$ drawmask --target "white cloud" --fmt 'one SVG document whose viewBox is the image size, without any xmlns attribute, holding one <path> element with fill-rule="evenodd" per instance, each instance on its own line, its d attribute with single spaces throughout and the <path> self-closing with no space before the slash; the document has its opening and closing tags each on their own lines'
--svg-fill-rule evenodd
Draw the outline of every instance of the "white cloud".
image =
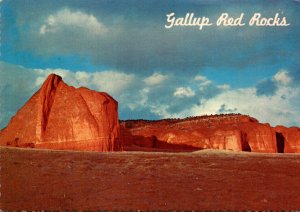
<svg viewBox="0 0 300 212">
<path fill-rule="evenodd" d="M 169 78 L 168 77 L 167 75 L 163 75 L 159 73 L 154 73 L 154 74 L 144 79 L 144 82 L 148 85 L 155 85 L 160 84 Z"/>
<path fill-rule="evenodd" d="M 206 77 L 201 75 L 196 75 L 198 76 L 195 76 L 194 80 L 197 81 L 207 81 L 207 78 Z"/>
<path fill-rule="evenodd" d="M 173 94 L 173 96 L 180 98 L 187 97 L 191 97 L 195 96 L 195 92 L 189 87 L 178 87 Z"/>
<path fill-rule="evenodd" d="M 35 83 L 36 86 L 40 86 L 42 84 L 49 74 L 54 73 L 62 77 L 65 82 L 75 87 L 79 87 L 83 86 L 88 87 L 92 89 L 109 93 L 117 96 L 126 89 L 133 84 L 136 80 L 134 74 L 126 74 L 121 72 L 108 70 L 107 71 L 91 72 L 92 73 L 82 71 L 72 72 L 68 70 L 62 69 L 45 69 L 47 70 L 36 69 L 38 76 Z"/>
<path fill-rule="evenodd" d="M 217 88 L 221 90 L 224 90 L 225 91 L 230 89 L 230 85 L 226 84 L 222 84 L 224 85 L 217 85 Z"/>
<path fill-rule="evenodd" d="M 212 84 L 212 81 L 208 80 L 206 81 L 204 81 L 200 83 L 200 88 L 202 88 Z"/>
<path fill-rule="evenodd" d="M 169 106 L 167 105 L 151 105 L 150 107 L 150 111 L 155 114 L 162 118 L 171 118 L 175 117 L 174 114 L 173 114 L 169 112 L 168 111 Z"/>
<path fill-rule="evenodd" d="M 275 81 L 284 85 L 288 85 L 292 80 L 290 76 L 288 75 L 288 71 L 284 70 L 281 70 L 275 74 L 274 79 Z"/>
<path fill-rule="evenodd" d="M 67 28 L 70 30 L 79 30 L 85 33 L 100 35 L 107 32 L 108 30 L 106 26 L 98 20 L 95 16 L 81 12 L 82 11 L 72 11 L 67 8 L 66 8 L 54 13 L 56 14 L 49 15 L 45 22 L 40 28 L 39 34 L 44 35 L 50 33 L 54 33 L 58 32 Z"/>
<path fill-rule="evenodd" d="M 201 75 L 198 75 L 194 77 L 194 81 L 200 82 L 199 83 L 199 87 L 200 91 L 203 91 L 204 90 L 206 86 L 208 86 L 212 84 L 212 81 L 207 79 L 206 77 Z"/>
<path fill-rule="evenodd" d="M 268 122 L 274 125 L 281 124 L 288 125 L 292 125 L 296 123 L 300 123 L 299 113 L 300 113 L 299 109 L 296 109 L 293 101 L 300 98 L 300 90 L 298 89 L 287 88 L 281 87 L 278 91 L 275 96 L 270 97 L 262 96 L 257 96 L 255 88 L 249 88 L 232 90 L 226 91 L 212 98 L 205 101 L 199 106 L 194 105 L 190 110 L 190 115 L 211 114 L 217 114 L 220 108 L 224 103 L 229 108 L 236 108 L 238 112 L 244 114 L 248 114 L 256 118 L 262 122 Z"/>
<path fill-rule="evenodd" d="M 113 95 L 119 95 L 131 86 L 136 82 L 135 76 L 132 74 L 128 74 L 120 72 L 114 71 L 104 71 L 100 72 L 92 73 L 92 77 L 91 84 L 98 88 L 98 89 L 106 91 L 112 94 Z"/>
</svg>

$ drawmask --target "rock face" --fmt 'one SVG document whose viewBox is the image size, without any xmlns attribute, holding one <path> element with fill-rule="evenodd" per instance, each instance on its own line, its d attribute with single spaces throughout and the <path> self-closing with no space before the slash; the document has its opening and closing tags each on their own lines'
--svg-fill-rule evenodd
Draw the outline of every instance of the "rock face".
<svg viewBox="0 0 300 212">
<path fill-rule="evenodd" d="M 93 91 L 86 88 L 76 88 L 69 86 L 63 82 L 61 77 L 51 74 L 44 83 L 37 93 L 34 94 L 31 98 L 17 113 L 11 120 L 7 127 L 0 132 L 0 145 L 7 145 L 25 147 L 78 150 L 101 151 L 117 151 L 122 149 L 122 144 L 119 135 L 120 130 L 119 125 L 117 108 L 119 103 L 106 93 Z"/>
<path fill-rule="evenodd" d="M 287 127 L 282 126 L 278 126 L 274 129 L 276 130 L 276 135 L 278 142 L 278 146 L 279 152 L 294 153 L 299 153 L 300 151 L 300 128 L 296 127 L 287 128 Z"/>
<path fill-rule="evenodd" d="M 140 147 L 158 149 L 176 149 L 181 148 L 186 150 L 203 149 L 221 149 L 237 151 L 247 151 L 273 153 L 278 152 L 278 137 L 274 128 L 273 128 L 268 124 L 261 124 L 255 119 L 246 115 L 232 114 L 227 115 L 220 115 L 196 117 L 181 119 L 170 119 L 155 121 L 136 120 L 122 121 L 121 124 L 121 129 L 125 144 L 127 145 L 129 150 L 135 147 Z"/>
</svg>

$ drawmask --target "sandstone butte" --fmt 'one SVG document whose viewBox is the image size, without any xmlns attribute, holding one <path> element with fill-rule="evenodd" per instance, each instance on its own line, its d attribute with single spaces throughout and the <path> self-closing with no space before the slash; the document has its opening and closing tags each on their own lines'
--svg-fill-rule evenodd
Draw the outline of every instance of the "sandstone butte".
<svg viewBox="0 0 300 212">
<path fill-rule="evenodd" d="M 117 108 L 119 103 L 106 93 L 93 91 L 82 87 L 77 89 L 64 83 L 61 77 L 51 73 L 41 87 L 17 113 L 11 120 L 7 127 L 0 132 L 0 145 L 6 145 L 24 147 L 30 147 L 56 149 L 81 150 L 92 151 L 115 151 L 123 149 L 119 139 L 119 124 Z"/>
<path fill-rule="evenodd" d="M 158 149 L 167 151 L 172 149 L 178 151 L 182 150 L 213 149 L 240 151 L 247 151 L 269 153 L 293 153 L 300 152 L 300 128 L 295 127 L 287 128 L 282 126 L 272 127 L 268 124 L 259 123 L 256 119 L 246 115 L 234 114 L 227 114 L 225 115 L 216 115 L 196 117 L 192 117 L 184 119 L 169 119 L 153 121 L 141 120 L 133 120 L 121 121 L 121 136 L 125 145 L 125 149 L 130 150 L 135 150 L 154 151 Z"/>
<path fill-rule="evenodd" d="M 280 152 L 293 153 L 300 152 L 300 128 L 296 127 L 289 128 L 282 126 L 272 127 L 268 124 L 259 123 L 256 119 L 246 115 L 236 114 L 216 115 L 193 117 L 182 119 L 168 119 L 152 121 L 146 120 L 136 120 L 118 121 L 118 103 L 106 93 L 93 91 L 86 88 L 74 88 L 64 83 L 61 77 L 51 74 L 44 83 L 38 92 L 34 94 L 31 98 L 16 114 L 11 120 L 7 127 L 0 131 L 0 145 L 5 146 L 32 147 L 38 148 L 59 149 L 90 151 L 118 151 L 122 150 L 133 151 L 191 151 L 203 149 L 221 149 L 237 151 L 246 151 L 272 153 Z"/>
</svg>

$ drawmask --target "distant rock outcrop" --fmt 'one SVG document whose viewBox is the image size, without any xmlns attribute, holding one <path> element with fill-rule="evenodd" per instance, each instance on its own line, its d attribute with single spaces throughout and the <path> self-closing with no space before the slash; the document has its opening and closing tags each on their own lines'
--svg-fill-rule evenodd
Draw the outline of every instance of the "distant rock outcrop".
<svg viewBox="0 0 300 212">
<path fill-rule="evenodd" d="M 119 125 L 117 108 L 119 103 L 106 93 L 93 91 L 86 88 L 76 88 L 69 86 L 63 82 L 61 77 L 53 74 L 51 74 L 44 83 L 37 93 L 34 94 L 31 98 L 16 114 L 11 120 L 7 127 L 0 131 L 0 145 L 7 145 L 25 147 L 31 147 L 55 149 L 83 150 L 98 151 L 116 151 L 122 149 L 122 144 L 119 138 Z"/>
<path fill-rule="evenodd" d="M 141 147 L 161 149 L 167 148 L 176 150 L 179 146 L 184 149 L 188 150 L 197 149 L 221 149 L 237 151 L 246 151 L 272 153 L 281 152 L 300 152 L 300 132 L 299 128 L 274 128 L 267 124 L 260 123 L 255 119 L 249 116 L 237 114 L 230 114 L 226 115 L 216 115 L 195 117 L 183 119 L 168 119 L 155 121 L 139 120 L 130 120 L 121 122 L 121 133 L 124 138 L 124 142 L 129 150 L 135 147 Z"/>
</svg>

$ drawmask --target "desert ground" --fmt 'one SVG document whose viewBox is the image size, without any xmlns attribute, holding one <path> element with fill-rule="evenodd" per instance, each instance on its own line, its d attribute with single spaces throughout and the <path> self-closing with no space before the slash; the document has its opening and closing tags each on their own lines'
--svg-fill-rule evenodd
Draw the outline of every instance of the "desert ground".
<svg viewBox="0 0 300 212">
<path fill-rule="evenodd" d="M 31 149 L 1 147 L 0 152 L 1 176 L 0 174 L 1 186 L 0 209 L 5 210 L 96 210 L 214 210 L 222 209 L 227 210 L 293 210 L 300 209 L 300 154 L 270 154 L 204 150 L 194 152 L 178 153 L 143 152 L 117 152 L 107 153 L 51 150 Z"/>
</svg>

